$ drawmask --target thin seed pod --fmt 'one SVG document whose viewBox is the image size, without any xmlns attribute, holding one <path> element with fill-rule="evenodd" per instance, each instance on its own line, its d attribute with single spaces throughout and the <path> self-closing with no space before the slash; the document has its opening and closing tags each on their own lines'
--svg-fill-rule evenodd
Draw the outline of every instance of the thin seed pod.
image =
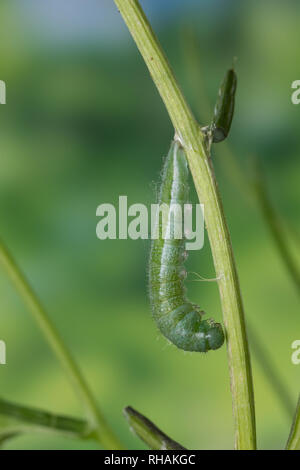
<svg viewBox="0 0 300 470">
<path fill-rule="evenodd" d="M 213 137 L 213 142 L 216 143 L 223 141 L 228 135 L 230 130 L 234 112 L 235 100 L 235 96 L 237 85 L 237 77 L 235 72 L 233 68 L 228 70 L 225 76 L 222 84 L 220 88 L 218 97 L 214 111 L 214 117 L 211 126 Z"/>
<path fill-rule="evenodd" d="M 206 352 L 221 347 L 224 341 L 224 335 L 222 326 L 211 319 L 203 320 L 204 312 L 196 305 L 188 301 L 185 296 L 184 280 L 186 273 L 183 264 L 186 257 L 184 235 L 180 238 L 175 237 L 177 219 L 173 215 L 172 206 L 177 205 L 183 209 L 184 204 L 188 203 L 189 190 L 188 181 L 189 171 L 184 151 L 178 142 L 173 141 L 164 165 L 158 202 L 160 206 L 165 203 L 168 207 L 167 224 L 170 236 L 166 237 L 163 231 L 163 222 L 158 211 L 156 219 L 156 224 L 159 231 L 158 238 L 152 240 L 149 268 L 149 290 L 153 316 L 159 329 L 166 338 L 179 348 L 188 351 Z"/>
<path fill-rule="evenodd" d="M 126 407 L 123 411 L 132 431 L 152 449 L 155 450 L 186 450 L 185 448 L 175 441 L 168 436 L 163 432 L 151 421 L 146 417 L 131 407 Z"/>
</svg>

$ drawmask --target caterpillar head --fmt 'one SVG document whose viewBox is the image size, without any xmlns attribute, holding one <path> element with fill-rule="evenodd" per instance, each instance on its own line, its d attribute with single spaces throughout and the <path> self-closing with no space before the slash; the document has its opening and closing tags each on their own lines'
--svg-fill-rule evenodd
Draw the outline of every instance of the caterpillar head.
<svg viewBox="0 0 300 470">
<path fill-rule="evenodd" d="M 211 319 L 207 319 L 209 320 L 202 320 L 201 325 L 202 328 L 205 335 L 205 339 L 208 347 L 208 350 L 214 350 L 219 348 L 223 345 L 225 338 L 224 334 L 223 329 L 220 323 L 218 323 Z"/>
<path fill-rule="evenodd" d="M 172 339 L 176 346 L 187 351 L 206 352 L 220 348 L 223 344 L 225 339 L 223 330 L 221 324 L 216 322 L 211 319 L 205 320 L 201 319 L 204 312 L 196 310 L 192 310 L 184 315 L 184 316 L 176 325 L 172 335 Z"/>
</svg>

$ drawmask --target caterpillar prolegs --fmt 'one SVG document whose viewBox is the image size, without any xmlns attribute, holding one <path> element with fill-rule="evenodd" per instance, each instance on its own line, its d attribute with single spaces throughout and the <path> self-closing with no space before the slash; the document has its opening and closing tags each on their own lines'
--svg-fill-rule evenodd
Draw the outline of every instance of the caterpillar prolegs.
<svg viewBox="0 0 300 470">
<path fill-rule="evenodd" d="M 166 338 L 179 348 L 188 351 L 205 352 L 220 348 L 225 340 L 222 326 L 211 319 L 202 319 L 205 312 L 201 310 L 199 306 L 192 303 L 185 296 L 184 280 L 186 276 L 186 272 L 183 266 L 186 257 L 184 236 L 178 239 L 174 237 L 176 218 L 171 212 L 171 206 L 177 204 L 181 206 L 188 203 L 189 190 L 188 181 L 189 172 L 184 150 L 177 141 L 173 141 L 163 167 L 161 187 L 160 186 L 158 205 L 167 204 L 170 209 L 167 222 L 170 236 L 163 237 L 162 222 L 159 212 L 157 214 L 158 238 L 152 241 L 149 268 L 149 284 L 150 298 L 153 316 L 159 329 Z"/>
</svg>

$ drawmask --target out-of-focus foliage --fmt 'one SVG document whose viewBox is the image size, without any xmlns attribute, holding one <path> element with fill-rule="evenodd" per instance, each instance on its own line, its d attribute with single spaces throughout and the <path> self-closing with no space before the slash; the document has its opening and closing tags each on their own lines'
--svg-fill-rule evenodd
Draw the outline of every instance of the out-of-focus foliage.
<svg viewBox="0 0 300 470">
<path fill-rule="evenodd" d="M 186 354 L 168 345 L 158 332 L 150 316 L 146 274 L 149 245 L 146 241 L 119 240 L 99 241 L 96 237 L 96 207 L 105 201 L 117 204 L 119 195 L 128 195 L 128 203 L 155 203 L 155 184 L 173 132 L 166 112 L 142 62 L 112 2 L 104 2 L 103 13 L 115 28 L 115 41 L 106 41 L 104 35 L 77 35 L 75 26 L 72 38 L 55 35 L 55 23 L 63 30 L 63 20 L 74 13 L 72 8 L 59 12 L 63 2 L 55 2 L 49 21 L 52 25 L 44 35 L 36 2 L 3 1 L 1 5 L 0 78 L 7 83 L 7 105 L 0 107 L 1 130 L 0 149 L 0 203 L 1 235 L 26 273 L 80 364 L 112 425 L 130 448 L 141 448 L 142 444 L 130 434 L 121 411 L 126 404 L 134 406 L 187 448 L 231 448 L 233 444 L 230 391 L 225 348 L 205 355 Z M 299 78 L 299 1 L 208 1 L 194 2 L 186 1 L 159 16 L 161 2 L 154 2 L 157 9 L 150 9 L 151 19 L 192 107 L 197 115 L 201 114 L 185 65 L 184 31 L 191 28 L 196 34 L 201 62 L 202 89 L 213 106 L 219 84 L 233 57 L 237 56 L 238 89 L 236 110 L 230 142 L 242 167 L 247 171 L 247 157 L 253 153 L 263 160 L 273 201 L 289 223 L 299 231 L 300 107 L 290 104 L 291 82 Z M 264 342 L 296 402 L 299 390 L 299 368 L 291 363 L 291 343 L 300 336 L 298 298 L 259 214 L 247 204 L 215 158 L 216 171 L 232 236 L 247 316 Z M 12 401 L 81 416 L 81 410 L 64 376 L 32 320 L 0 270 L 0 338 L 7 343 L 7 366 L 0 366 L 1 396 Z M 253 364 L 256 398 L 259 446 L 269 448 L 283 448 L 292 420 L 283 411 L 255 360 Z M 221 320 L 217 286 L 213 283 L 188 282 L 190 297 L 215 318 Z M 31 435 L 14 439 L 7 444 L 7 448 L 87 448 L 90 444 L 53 437 Z M 189 256 L 188 269 L 208 278 L 215 276 L 207 239 L 205 249 Z M 100 7 L 101 2 L 84 1 L 89 10 Z M 89 24 L 83 14 L 81 30 Z M 29 6 L 22 22 L 25 2 Z"/>
</svg>

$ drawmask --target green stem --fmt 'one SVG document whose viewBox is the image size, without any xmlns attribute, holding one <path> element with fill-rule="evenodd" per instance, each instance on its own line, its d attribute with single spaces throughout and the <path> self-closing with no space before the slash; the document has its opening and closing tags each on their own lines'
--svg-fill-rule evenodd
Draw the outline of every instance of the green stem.
<svg viewBox="0 0 300 470">
<path fill-rule="evenodd" d="M 289 437 L 286 448 L 286 450 L 300 450 L 300 394 L 299 397 L 298 404 L 297 406 L 293 423 Z"/>
<path fill-rule="evenodd" d="M 125 416 L 132 431 L 144 442 L 148 445 L 150 449 L 155 450 L 184 450 L 185 448 L 175 441 L 170 438 L 158 428 L 154 423 L 131 407 L 126 407 L 123 411 Z"/>
<path fill-rule="evenodd" d="M 227 334 L 227 345 L 233 407 L 235 434 L 235 449 L 256 449 L 256 440 L 254 399 L 251 369 L 242 302 L 238 278 L 233 255 L 229 233 L 226 223 L 223 209 L 215 178 L 211 160 L 205 149 L 204 137 L 182 94 L 172 71 L 154 33 L 137 0 L 114 0 L 146 63 L 155 84 L 165 104 L 177 135 L 185 149 L 199 199 L 205 208 L 206 224 L 213 256 L 220 294 L 224 321 Z"/>
<path fill-rule="evenodd" d="M 2 437 L 18 435 L 24 433 L 45 431 L 58 433 L 70 437 L 83 439 L 87 439 L 93 436 L 90 425 L 87 421 L 54 414 L 45 411 L 13 404 L 1 399 L 0 402 L 0 440 Z"/>
<path fill-rule="evenodd" d="M 274 241 L 290 276 L 290 278 L 293 282 L 299 294 L 300 294 L 300 271 L 294 260 L 294 257 L 290 251 L 286 241 L 286 235 L 283 229 L 283 225 L 272 204 L 268 194 L 263 176 L 262 170 L 257 160 L 256 162 L 253 188 L 263 215 L 267 223 Z"/>
<path fill-rule="evenodd" d="M 10 254 L 2 242 L 0 242 L 0 262 L 10 278 L 16 289 L 39 326 L 54 353 L 62 365 L 69 378 L 72 385 L 83 405 L 88 420 L 97 434 L 99 443 L 104 447 L 110 449 L 119 449 L 123 448 L 106 422 L 99 409 L 90 390 L 85 381 L 76 363 L 64 343 L 57 330 L 49 318 L 41 303 L 23 274 Z"/>
<path fill-rule="evenodd" d="M 199 48 L 200 44 L 196 41 L 196 35 L 194 30 L 189 25 L 182 30 L 182 46 L 185 69 L 193 92 L 194 99 L 199 105 L 200 118 L 204 125 L 210 121 L 212 113 L 212 107 L 208 101 L 207 95 L 204 91 L 204 87 L 201 70 L 202 67 L 199 58 Z M 251 349 L 256 357 L 259 364 L 262 368 L 265 375 L 275 393 L 277 394 L 288 416 L 292 415 L 294 407 L 288 388 L 279 375 L 271 355 L 267 351 L 263 343 L 251 327 L 251 323 L 248 321 L 248 330 L 252 345 Z M 252 206 L 256 206 L 256 192 L 249 180 L 240 167 L 230 145 L 227 140 L 213 148 L 220 158 L 219 161 L 224 172 L 235 186 L 238 194 L 244 196 L 246 202 Z M 286 245 L 284 253 L 289 252 L 286 241 L 286 237 L 281 236 L 281 241 Z M 289 265 L 290 256 L 286 257 L 283 254 L 283 262 Z M 294 267 L 290 272 L 296 272 L 296 265 Z M 269 220 L 264 220 L 268 224 Z M 279 219 L 278 214 L 275 218 Z M 292 264 L 294 259 L 291 259 Z M 272 212 L 274 213 L 274 207 Z"/>
<path fill-rule="evenodd" d="M 278 372 L 276 365 L 273 361 L 272 357 L 265 348 L 263 343 L 251 326 L 250 322 L 248 322 L 248 330 L 250 341 L 251 350 L 256 358 L 260 366 L 274 393 L 276 394 L 286 413 L 289 418 L 293 415 L 294 409 L 294 405 L 288 388 Z"/>
</svg>

